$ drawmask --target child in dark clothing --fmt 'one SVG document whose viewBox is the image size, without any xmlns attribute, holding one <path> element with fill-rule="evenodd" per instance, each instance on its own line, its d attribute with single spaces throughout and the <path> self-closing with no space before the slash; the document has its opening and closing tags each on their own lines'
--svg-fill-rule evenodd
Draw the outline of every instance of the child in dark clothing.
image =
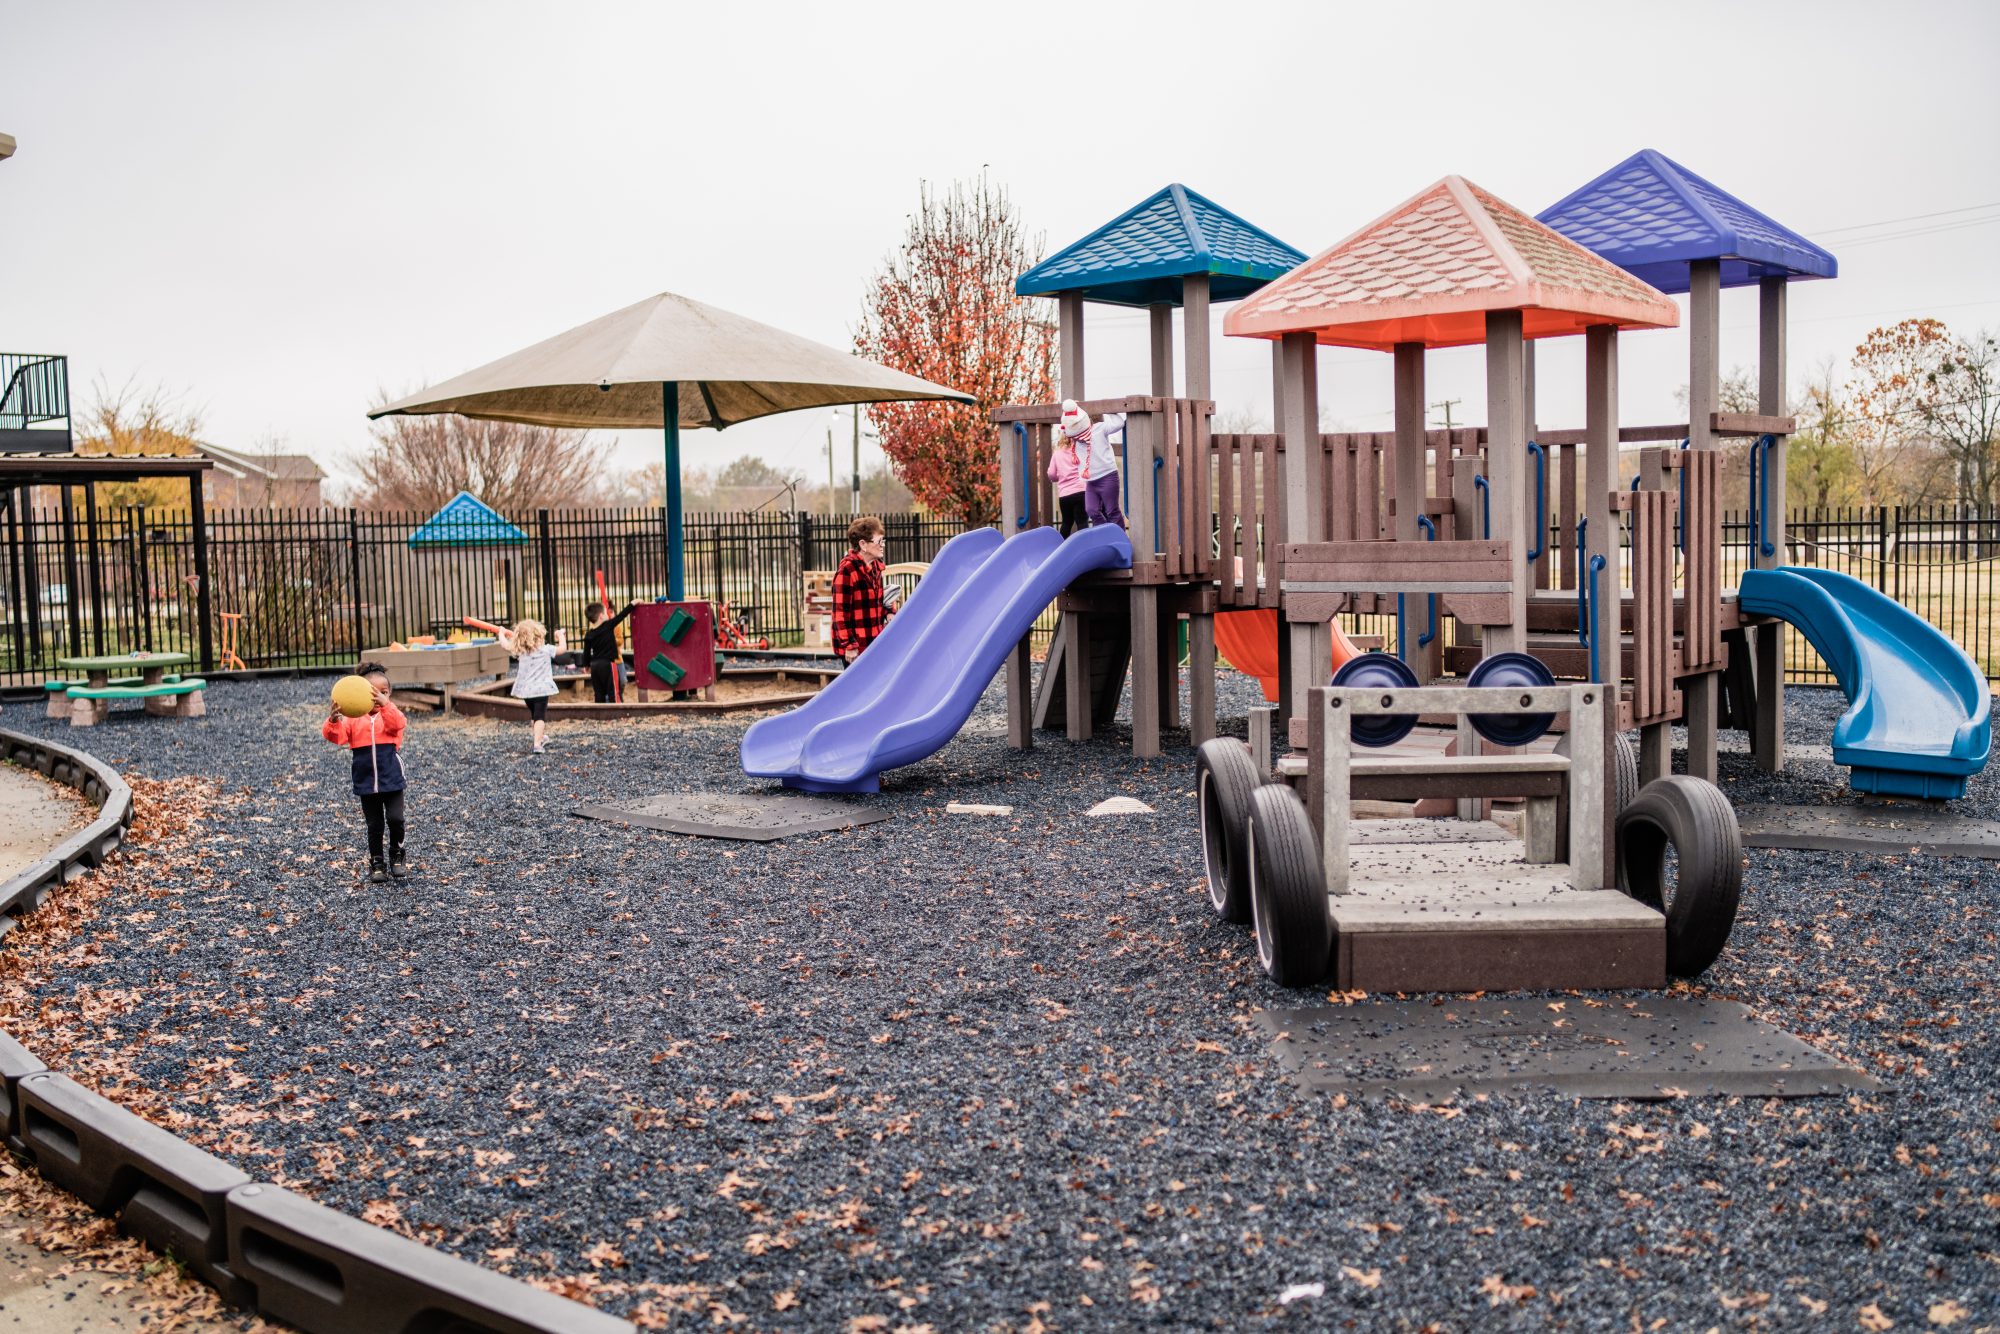
<svg viewBox="0 0 2000 1334">
<path fill-rule="evenodd" d="M 613 700 L 613 683 L 622 664 L 622 654 L 616 632 L 618 627 L 632 612 L 634 604 L 628 602 L 622 610 L 608 619 L 608 605 L 594 601 L 586 609 L 587 630 L 584 639 L 584 660 L 588 667 L 596 703 L 607 703 Z"/>
<path fill-rule="evenodd" d="M 370 854 L 369 882 L 382 884 L 392 876 L 400 880 L 406 875 L 404 804 L 405 778 L 400 757 L 400 746 L 406 730 L 406 718 L 391 700 L 387 671 L 380 663 L 364 662 L 354 672 L 368 681 L 374 693 L 374 710 L 362 717 L 346 717 L 335 704 L 321 730 L 326 741 L 350 748 L 352 789 L 362 804 Z M 386 863 L 384 844 L 385 826 L 388 838 Z"/>
</svg>

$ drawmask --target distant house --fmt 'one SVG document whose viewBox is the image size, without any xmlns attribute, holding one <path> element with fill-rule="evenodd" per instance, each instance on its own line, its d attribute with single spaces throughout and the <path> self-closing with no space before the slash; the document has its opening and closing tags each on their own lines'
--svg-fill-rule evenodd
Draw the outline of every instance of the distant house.
<svg viewBox="0 0 2000 1334">
<path fill-rule="evenodd" d="M 202 443 L 201 450 L 215 465 L 205 480 L 205 504 L 212 508 L 317 508 L 323 505 L 321 490 L 326 475 L 311 457 L 303 454 L 248 452 Z"/>
</svg>

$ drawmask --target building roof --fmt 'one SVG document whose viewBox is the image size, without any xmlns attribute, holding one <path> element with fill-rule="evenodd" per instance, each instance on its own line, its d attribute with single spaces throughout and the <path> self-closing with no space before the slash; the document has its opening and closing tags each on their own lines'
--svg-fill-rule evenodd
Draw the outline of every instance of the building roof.
<svg viewBox="0 0 2000 1334">
<path fill-rule="evenodd" d="M 1253 295 L 1228 314 L 1224 328 L 1230 335 L 1268 337 L 1312 331 L 1320 344 L 1386 350 L 1404 342 L 1443 347 L 1480 343 L 1485 338 L 1485 316 L 1490 311 L 1521 310 L 1527 338 L 1574 334 L 1592 325 L 1674 327 L 1680 316 L 1671 299 L 1460 176 L 1448 176 Z"/>
<path fill-rule="evenodd" d="M 411 549 L 507 545 L 523 545 L 529 541 L 527 534 L 468 492 L 462 490 L 412 533 L 407 543 Z"/>
<path fill-rule="evenodd" d="M 221 471 L 240 477 L 253 476 L 274 481 L 323 481 L 326 474 L 308 454 L 275 454 L 240 451 L 203 442 L 199 445 L 202 453 L 215 461 Z"/>
<path fill-rule="evenodd" d="M 1720 259 L 1723 286 L 1749 285 L 1771 275 L 1788 279 L 1836 277 L 1838 263 L 1831 254 L 1653 149 L 1636 153 L 1540 213 L 1539 220 L 1665 292 L 1687 292 L 1692 261 Z"/>
<path fill-rule="evenodd" d="M 214 467 L 210 460 L 201 456 L 159 455 L 91 456 L 66 452 L 43 453 L 0 453 L 0 487 L 135 481 L 155 477 L 193 477 Z"/>
<path fill-rule="evenodd" d="M 1182 304 L 1182 277 L 1205 273 L 1211 276 L 1210 300 L 1233 301 L 1248 295 L 1304 260 L 1306 255 L 1179 183 L 1169 185 L 1065 249 L 1039 263 L 1016 281 L 1017 295 L 1081 294 L 1086 300 L 1125 305 Z"/>
</svg>

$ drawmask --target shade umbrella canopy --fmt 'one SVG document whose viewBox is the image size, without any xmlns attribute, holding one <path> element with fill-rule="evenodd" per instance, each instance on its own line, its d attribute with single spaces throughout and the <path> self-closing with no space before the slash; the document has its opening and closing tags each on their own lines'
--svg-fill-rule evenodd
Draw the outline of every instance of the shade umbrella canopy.
<svg viewBox="0 0 2000 1334">
<path fill-rule="evenodd" d="M 660 293 L 375 410 L 369 417 L 445 413 L 563 428 L 602 429 L 663 428 L 666 424 L 661 385 L 678 383 L 678 428 L 722 428 L 780 412 L 853 403 L 918 400 L 974 401 L 970 396 L 673 293 Z"/>
</svg>

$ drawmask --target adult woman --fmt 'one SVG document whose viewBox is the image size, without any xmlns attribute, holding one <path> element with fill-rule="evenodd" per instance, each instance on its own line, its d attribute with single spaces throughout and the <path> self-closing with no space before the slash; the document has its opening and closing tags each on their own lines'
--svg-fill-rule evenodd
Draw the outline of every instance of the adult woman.
<svg viewBox="0 0 2000 1334">
<path fill-rule="evenodd" d="M 854 519 L 846 534 L 851 549 L 838 566 L 834 575 L 831 627 L 832 646 L 848 664 L 853 662 L 881 632 L 892 610 L 885 600 L 882 571 L 886 542 L 885 528 L 880 518 L 870 515 Z"/>
</svg>

